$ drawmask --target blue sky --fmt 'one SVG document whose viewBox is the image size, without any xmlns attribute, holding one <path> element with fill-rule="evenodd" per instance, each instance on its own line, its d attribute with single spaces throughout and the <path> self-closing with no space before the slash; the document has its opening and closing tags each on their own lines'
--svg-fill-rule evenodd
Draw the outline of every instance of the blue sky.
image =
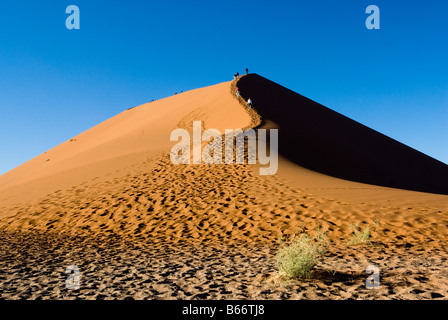
<svg viewBox="0 0 448 320">
<path fill-rule="evenodd" d="M 269 1 L 108 1 L 96 0 L 18 1 L 3 2 L 0 8 L 0 174 L 5 172 L 130 107 L 171 95 L 175 92 L 188 90 L 230 80 L 235 72 L 243 73 L 246 68 L 312 99 L 439 160 L 448 163 L 448 27 L 447 19 L 448 1 L 317 0 Z M 81 30 L 67 30 L 65 7 L 73 4 L 80 8 Z M 369 30 L 365 27 L 366 7 L 372 4 L 380 8 L 380 30 Z"/>
</svg>

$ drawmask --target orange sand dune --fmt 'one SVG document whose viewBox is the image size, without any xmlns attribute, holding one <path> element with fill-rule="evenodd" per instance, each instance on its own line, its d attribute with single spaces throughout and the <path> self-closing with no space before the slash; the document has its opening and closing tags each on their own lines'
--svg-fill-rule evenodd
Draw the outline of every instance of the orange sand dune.
<svg viewBox="0 0 448 320">
<path fill-rule="evenodd" d="M 127 110 L 16 168 L 0 177 L 0 268 L 2 272 L 0 298 L 11 299 L 210 299 L 445 299 L 448 283 L 445 279 L 447 254 L 448 224 L 447 166 L 310 100 L 257 75 L 248 75 L 234 81 L 194 90 Z M 277 175 L 260 176 L 257 164 L 174 165 L 170 160 L 170 133 L 177 128 L 191 129 L 195 120 L 202 121 L 204 129 L 214 128 L 219 130 L 255 127 L 278 128 L 280 158 Z M 315 268 L 315 280 L 280 284 L 276 280 L 275 254 L 281 241 L 300 230 L 308 232 L 321 225 L 332 241 L 329 251 Z M 350 245 L 353 224 L 370 225 L 372 243 L 358 246 Z M 68 290 L 65 286 L 65 267 L 78 265 L 82 273 L 81 290 Z M 371 263 L 381 268 L 381 287 L 377 290 L 367 290 L 365 269 Z M 248 109 L 244 100 L 234 96 L 237 85 L 244 98 L 251 97 L 255 109 Z"/>
<path fill-rule="evenodd" d="M 155 241 L 276 241 L 285 234 L 293 234 L 304 222 L 311 227 L 318 223 L 326 226 L 333 240 L 344 240 L 350 233 L 350 225 L 357 222 L 370 223 L 377 218 L 384 228 L 376 235 L 387 242 L 400 240 L 422 242 L 446 239 L 448 196 L 383 187 L 393 185 L 404 188 L 445 193 L 447 166 L 257 75 L 248 75 L 234 81 L 194 90 L 127 110 L 24 164 L 0 177 L 0 225 L 8 230 L 59 232 L 71 234 L 111 234 Z M 262 126 L 279 128 L 281 156 L 277 175 L 259 177 L 256 165 L 175 165 L 170 162 L 168 154 L 173 142 L 168 141 L 171 131 L 176 128 L 191 128 L 194 120 L 203 120 L 204 129 L 213 128 L 220 130 Z M 238 86 L 244 98 L 252 97 L 257 113 L 245 106 L 244 101 L 236 99 L 233 91 Z"/>
</svg>

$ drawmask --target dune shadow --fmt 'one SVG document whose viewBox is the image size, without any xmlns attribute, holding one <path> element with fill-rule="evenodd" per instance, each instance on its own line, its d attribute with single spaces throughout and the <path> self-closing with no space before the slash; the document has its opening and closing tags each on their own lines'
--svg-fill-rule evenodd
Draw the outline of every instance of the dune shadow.
<svg viewBox="0 0 448 320">
<path fill-rule="evenodd" d="M 271 122 L 275 123 L 279 129 L 279 153 L 286 158 L 297 164 L 312 170 L 332 176 L 352 181 L 388 187 L 448 195 L 448 165 L 426 155 L 328 108 L 299 94 L 256 74 L 250 74 L 239 79 L 237 85 L 243 98 L 252 100 L 254 109 L 261 115 L 264 124 Z"/>
<path fill-rule="evenodd" d="M 320 281 L 327 285 L 330 285 L 336 283 L 347 284 L 352 284 L 358 280 L 364 281 L 368 276 L 366 273 L 350 271 L 347 272 L 333 271 L 321 269 L 316 269 L 318 270 L 314 270 L 312 279 L 315 281 Z"/>
</svg>

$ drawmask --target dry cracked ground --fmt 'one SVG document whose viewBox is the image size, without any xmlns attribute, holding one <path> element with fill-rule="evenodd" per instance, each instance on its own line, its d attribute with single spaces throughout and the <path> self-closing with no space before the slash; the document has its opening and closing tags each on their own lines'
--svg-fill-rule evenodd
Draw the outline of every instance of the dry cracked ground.
<svg viewBox="0 0 448 320">
<path fill-rule="evenodd" d="M 313 279 L 305 281 L 295 281 L 283 282 L 278 280 L 275 256 L 278 248 L 274 245 L 220 244 L 204 243 L 195 245 L 179 243 L 175 246 L 158 243 L 127 243 L 117 239 L 103 239 L 87 237 L 68 237 L 47 234 L 2 232 L 0 240 L 0 269 L 1 299 L 206 299 L 382 299 L 446 299 L 448 278 L 445 266 L 448 256 L 445 249 L 440 248 L 429 250 L 406 244 L 395 246 L 375 243 L 347 248 L 332 247 L 316 268 Z M 366 289 L 366 280 L 369 275 L 364 271 L 370 263 L 378 266 L 380 271 L 380 287 L 376 289 Z M 75 265 L 80 269 L 79 289 L 71 290 L 66 287 L 66 280 L 72 274 L 64 273 L 69 265 Z"/>
</svg>

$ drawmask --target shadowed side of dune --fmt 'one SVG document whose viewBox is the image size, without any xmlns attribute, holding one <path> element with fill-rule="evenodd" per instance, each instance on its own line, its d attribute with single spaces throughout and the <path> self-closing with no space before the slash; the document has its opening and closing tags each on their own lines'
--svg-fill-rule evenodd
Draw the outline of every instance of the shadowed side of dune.
<svg viewBox="0 0 448 320">
<path fill-rule="evenodd" d="M 264 122 L 274 122 L 279 128 L 279 151 L 281 155 L 296 163 L 309 169 L 336 177 L 354 181 L 382 186 L 433 193 L 448 194 L 448 166 L 441 162 L 384 135 L 334 111 L 297 93 L 256 74 L 250 74 L 241 78 L 237 85 L 244 100 L 251 98 L 255 108 L 261 115 Z"/>
</svg>

